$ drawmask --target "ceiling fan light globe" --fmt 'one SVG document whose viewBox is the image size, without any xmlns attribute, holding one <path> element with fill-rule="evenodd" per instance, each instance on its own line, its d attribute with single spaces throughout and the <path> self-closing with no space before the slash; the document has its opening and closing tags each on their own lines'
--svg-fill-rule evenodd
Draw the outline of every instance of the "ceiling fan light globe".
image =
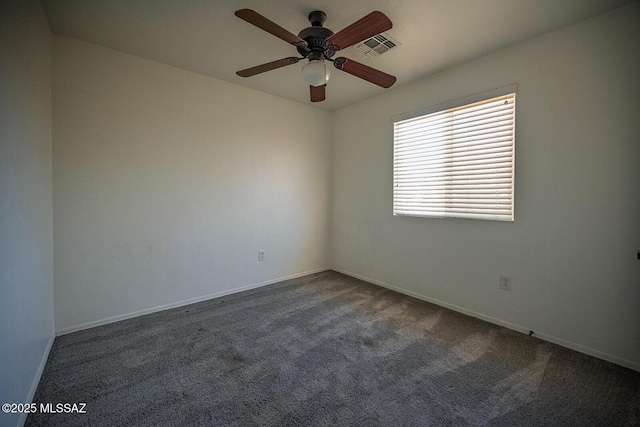
<svg viewBox="0 0 640 427">
<path fill-rule="evenodd" d="M 302 73 L 305 80 L 309 85 L 314 86 L 321 86 L 326 84 L 329 78 L 329 70 L 325 65 L 324 61 L 320 60 L 311 60 L 306 64 L 302 68 Z"/>
</svg>

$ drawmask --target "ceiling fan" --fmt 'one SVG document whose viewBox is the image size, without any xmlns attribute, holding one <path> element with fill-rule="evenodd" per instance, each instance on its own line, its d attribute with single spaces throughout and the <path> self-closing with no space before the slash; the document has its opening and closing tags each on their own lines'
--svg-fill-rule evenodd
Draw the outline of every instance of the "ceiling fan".
<svg viewBox="0 0 640 427">
<path fill-rule="evenodd" d="M 305 79 L 310 86 L 310 98 L 312 102 L 319 102 L 325 100 L 325 90 L 329 75 L 329 71 L 326 67 L 325 61 L 333 62 L 335 68 L 387 89 L 395 83 L 396 78 L 391 75 L 344 57 L 333 58 L 337 50 L 344 49 L 380 33 L 389 30 L 392 26 L 390 19 L 380 11 L 374 11 L 336 33 L 323 26 L 327 15 L 321 11 L 313 11 L 308 16 L 311 26 L 302 30 L 297 36 L 249 8 L 235 11 L 236 16 L 257 27 L 295 46 L 302 57 L 288 57 L 263 64 L 239 71 L 236 74 L 242 77 L 248 77 L 289 65 L 294 64 L 303 59 L 309 59 L 308 63 L 303 66 L 302 72 Z"/>
</svg>

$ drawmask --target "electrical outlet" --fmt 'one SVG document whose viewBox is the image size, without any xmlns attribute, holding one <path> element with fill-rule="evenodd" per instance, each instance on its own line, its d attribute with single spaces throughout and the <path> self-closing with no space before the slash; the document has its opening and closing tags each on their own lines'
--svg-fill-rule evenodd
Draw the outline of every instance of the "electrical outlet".
<svg viewBox="0 0 640 427">
<path fill-rule="evenodd" d="M 500 288 L 506 290 L 511 290 L 512 284 L 511 278 L 509 276 L 505 276 L 501 275 L 500 278 Z"/>
<path fill-rule="evenodd" d="M 265 251 L 263 250 L 259 250 L 258 253 L 258 261 L 264 261 L 265 259 Z"/>
</svg>

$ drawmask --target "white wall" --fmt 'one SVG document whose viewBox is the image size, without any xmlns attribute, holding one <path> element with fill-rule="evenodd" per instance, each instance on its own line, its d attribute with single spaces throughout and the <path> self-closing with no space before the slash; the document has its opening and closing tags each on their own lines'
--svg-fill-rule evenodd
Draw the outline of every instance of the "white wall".
<svg viewBox="0 0 640 427">
<path fill-rule="evenodd" d="M 0 1 L 0 403 L 10 402 L 19 403 L 29 402 L 34 393 L 54 337 L 53 288 L 51 110 L 51 34 L 38 1 Z M 0 413 L 0 426 L 22 424 L 24 416 Z"/>
<path fill-rule="evenodd" d="M 331 267 L 525 331 L 532 330 L 539 336 L 640 370 L 640 262 L 635 255 L 640 248 L 640 26 L 640 3 L 636 2 L 620 9 L 455 68 L 336 112 L 332 156 L 333 160 Z M 513 83 L 518 83 L 516 130 L 515 223 L 392 217 L 392 117 Z M 498 289 L 500 274 L 512 276 L 512 292 Z"/>
<path fill-rule="evenodd" d="M 313 131 L 325 128 L 330 113 L 265 94 L 63 36 L 54 35 L 53 72 L 54 147 L 53 152 L 56 331 L 65 332 L 170 306 L 327 268 L 330 137 L 327 133 Z M 266 260 L 258 263 L 257 250 L 266 250 Z"/>
</svg>

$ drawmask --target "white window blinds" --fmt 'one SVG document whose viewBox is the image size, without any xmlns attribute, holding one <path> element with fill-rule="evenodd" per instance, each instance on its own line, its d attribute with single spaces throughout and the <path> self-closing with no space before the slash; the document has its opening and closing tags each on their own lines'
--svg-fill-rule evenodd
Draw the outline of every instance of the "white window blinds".
<svg viewBox="0 0 640 427">
<path fill-rule="evenodd" d="M 393 210 L 395 215 L 434 217 L 450 217 L 513 221 L 515 142 L 515 89 L 513 92 L 456 106 L 417 117 L 394 120 L 394 177 Z"/>
</svg>

